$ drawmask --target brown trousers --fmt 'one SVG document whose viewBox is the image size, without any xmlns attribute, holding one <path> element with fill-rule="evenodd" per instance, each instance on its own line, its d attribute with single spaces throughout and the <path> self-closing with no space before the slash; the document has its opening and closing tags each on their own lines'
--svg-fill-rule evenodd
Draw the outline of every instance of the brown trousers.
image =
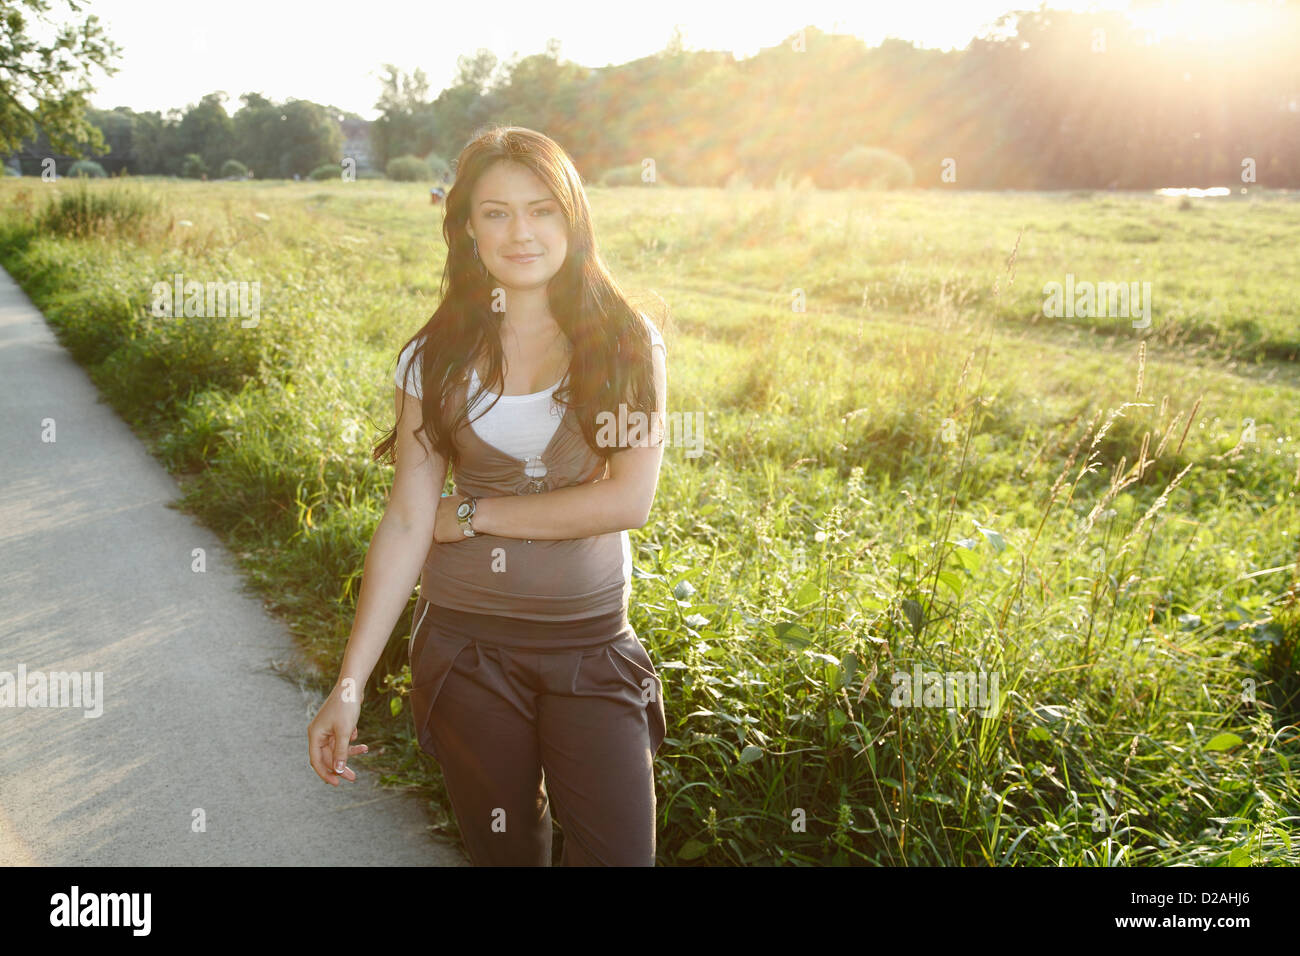
<svg viewBox="0 0 1300 956">
<path fill-rule="evenodd" d="M 652 762 L 666 732 L 661 683 L 650 659 L 623 612 L 580 621 L 549 623 L 472 613 L 436 606 L 421 599 L 416 606 L 410 649 L 413 718 L 420 747 L 438 760 L 470 861 L 477 866 L 550 866 L 552 841 L 551 804 L 563 834 L 561 865 L 654 866 L 656 799 Z"/>
</svg>

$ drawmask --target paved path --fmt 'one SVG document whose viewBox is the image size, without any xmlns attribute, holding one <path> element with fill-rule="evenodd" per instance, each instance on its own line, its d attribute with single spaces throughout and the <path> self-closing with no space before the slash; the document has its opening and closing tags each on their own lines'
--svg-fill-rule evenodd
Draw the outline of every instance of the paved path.
<svg viewBox="0 0 1300 956">
<path fill-rule="evenodd" d="M 460 850 L 430 835 L 421 803 L 412 795 L 379 789 L 363 757 L 352 759 L 359 781 L 334 788 L 322 782 L 307 764 L 306 726 L 319 701 L 279 674 L 278 663 L 297 657 L 291 634 L 242 585 L 235 563 L 213 533 L 166 503 L 179 498 L 178 486 L 106 404 L 14 281 L 0 268 L 0 673 L 72 671 L 102 673 L 102 715 L 88 718 L 83 708 L 0 706 L 0 865 L 467 865 Z M 195 547 L 206 551 L 206 573 L 190 570 Z M 54 421 L 56 442 L 42 442 L 42 422 Z M 197 810 L 205 815 L 207 832 L 192 832 Z"/>
</svg>

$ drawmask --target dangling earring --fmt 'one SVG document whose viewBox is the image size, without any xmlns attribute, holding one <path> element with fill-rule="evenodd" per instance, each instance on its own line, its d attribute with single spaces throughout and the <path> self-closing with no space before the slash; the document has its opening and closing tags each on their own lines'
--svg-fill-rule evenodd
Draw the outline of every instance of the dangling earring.
<svg viewBox="0 0 1300 956">
<path fill-rule="evenodd" d="M 475 259 L 478 261 L 479 269 L 481 273 L 485 278 L 489 275 L 485 265 L 482 261 L 477 248 L 477 242 L 475 238 L 473 241 L 473 247 Z"/>
</svg>

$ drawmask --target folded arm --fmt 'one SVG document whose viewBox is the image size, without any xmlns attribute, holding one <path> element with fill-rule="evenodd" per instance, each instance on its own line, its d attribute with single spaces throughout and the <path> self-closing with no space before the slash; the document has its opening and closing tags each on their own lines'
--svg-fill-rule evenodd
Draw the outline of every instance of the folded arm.
<svg viewBox="0 0 1300 956">
<path fill-rule="evenodd" d="M 667 385 L 666 364 L 663 349 L 651 349 L 658 397 L 657 428 L 651 429 L 650 444 L 625 449 L 610 456 L 607 476 L 594 481 L 539 494 L 527 494 L 479 499 L 472 523 L 477 532 L 518 539 L 567 539 L 587 537 L 641 527 L 646 523 L 653 504 L 664 449 L 662 432 L 665 415 Z M 453 495 L 457 504 L 462 498 Z"/>
</svg>

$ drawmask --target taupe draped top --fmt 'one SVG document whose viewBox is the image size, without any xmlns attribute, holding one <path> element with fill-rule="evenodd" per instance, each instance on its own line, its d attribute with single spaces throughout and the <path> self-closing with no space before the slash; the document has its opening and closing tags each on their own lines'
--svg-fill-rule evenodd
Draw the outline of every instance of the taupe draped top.
<svg viewBox="0 0 1300 956">
<path fill-rule="evenodd" d="M 627 530 L 582 538 L 531 541 L 482 533 L 449 543 L 432 542 L 420 575 L 420 598 L 439 606 L 471 612 L 540 621 L 580 620 L 626 610 L 630 592 L 631 550 Z M 606 462 L 585 442 L 573 411 L 568 408 L 541 457 L 544 476 L 534 462 L 526 474 L 526 462 L 486 443 L 466 419 L 453 438 L 460 458 L 452 472 L 457 492 L 468 495 L 490 497 L 548 491 L 598 480 L 606 475 Z M 465 375 L 453 399 L 464 404 L 470 383 Z"/>
</svg>

